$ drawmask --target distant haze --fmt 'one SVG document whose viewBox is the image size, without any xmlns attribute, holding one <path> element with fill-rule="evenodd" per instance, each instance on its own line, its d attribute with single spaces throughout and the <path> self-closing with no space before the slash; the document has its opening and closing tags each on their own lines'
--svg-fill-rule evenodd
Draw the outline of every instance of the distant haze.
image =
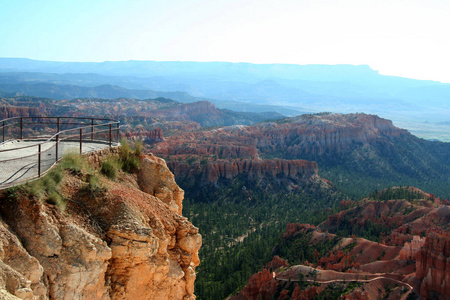
<svg viewBox="0 0 450 300">
<path fill-rule="evenodd" d="M 19 57 L 53 61 L 116 61 L 139 60 L 172 61 L 218 61 L 264 63 L 368 65 L 382 74 L 450 82 L 450 59 L 450 36 L 447 31 L 450 26 L 450 1 L 440 0 L 421 1 L 417 0 L 342 0 L 290 0 L 276 1 L 260 0 L 256 1 L 222 0 L 211 1 L 199 0 L 184 1 L 180 0 L 155 1 L 143 0 L 49 1 L 14 0 L 1 2 L 0 17 L 0 57 Z"/>
</svg>

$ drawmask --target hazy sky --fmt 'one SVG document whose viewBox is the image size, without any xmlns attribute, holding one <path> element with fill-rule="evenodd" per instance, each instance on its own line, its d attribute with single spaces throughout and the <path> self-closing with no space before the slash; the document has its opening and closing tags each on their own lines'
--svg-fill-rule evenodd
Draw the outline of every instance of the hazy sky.
<svg viewBox="0 0 450 300">
<path fill-rule="evenodd" d="M 385 74 L 450 82 L 450 0 L 378 0 L 374 1 L 358 0 L 170 0 L 151 1 L 147 0 L 0 0 L 0 57 L 22 57 L 43 60 L 70 61 L 141 60 L 173 61 L 219 61 L 265 63 L 321 64 L 367 64 Z"/>
</svg>

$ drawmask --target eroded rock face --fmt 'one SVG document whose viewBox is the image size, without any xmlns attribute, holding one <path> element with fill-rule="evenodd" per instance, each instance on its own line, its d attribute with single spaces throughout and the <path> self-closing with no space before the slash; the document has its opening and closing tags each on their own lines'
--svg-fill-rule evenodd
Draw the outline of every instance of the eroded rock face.
<svg viewBox="0 0 450 300">
<path fill-rule="evenodd" d="M 153 156 L 146 156 L 142 158 L 141 172 L 136 176 L 123 174 L 122 179 L 112 182 L 102 178 L 102 185 L 107 189 L 95 196 L 87 191 L 84 177 L 67 174 L 61 194 L 68 200 L 66 212 L 61 212 L 51 205 L 43 204 L 22 192 L 18 192 L 13 198 L 5 194 L 0 196 L 2 201 L 0 227 L 0 299 L 187 299 L 194 299 L 195 267 L 200 263 L 198 253 L 202 240 L 197 228 L 181 215 L 183 192 L 176 184 L 164 161 Z"/>
<path fill-rule="evenodd" d="M 257 159 L 253 160 L 234 160 L 213 162 L 209 162 L 205 165 L 198 164 L 191 166 L 184 162 L 173 161 L 168 164 L 170 168 L 178 179 L 182 179 L 188 177 L 201 178 L 202 183 L 212 183 L 216 184 L 220 178 L 231 179 L 242 174 L 249 178 L 275 177 L 280 176 L 284 178 L 299 179 L 308 179 L 318 174 L 318 166 L 316 162 L 303 160 L 284 160 L 280 159 L 266 160 Z"/>
<path fill-rule="evenodd" d="M 45 111 L 45 108 L 44 111 L 39 110 L 43 108 L 41 106 L 40 108 L 34 107 L 27 107 L 13 106 L 9 105 L 7 106 L 0 106 L 0 119 L 5 119 L 15 117 L 36 117 L 43 116 Z"/>
<path fill-rule="evenodd" d="M 420 288 L 420 295 L 425 298 L 432 294 L 439 294 L 441 299 L 450 299 L 450 236 L 448 233 L 443 235 L 435 234 L 434 233 L 426 237 L 426 238 L 424 247 L 417 253 L 416 268 L 416 278 L 422 281 Z"/>
<path fill-rule="evenodd" d="M 231 126 L 218 129 L 186 133 L 181 136 L 172 136 L 159 143 L 152 148 L 152 152 L 158 155 L 187 155 L 216 155 L 219 159 L 256 158 L 257 153 L 266 154 L 282 153 L 283 157 L 296 158 L 310 158 L 333 155 L 340 155 L 352 153 L 358 145 L 368 145 L 378 142 L 386 143 L 384 137 L 395 138 L 407 135 L 407 131 L 394 127 L 391 121 L 373 115 L 359 114 L 328 114 L 326 115 L 304 115 L 292 118 L 287 122 L 274 123 L 268 122 L 250 126 Z M 365 152 L 373 151 L 369 146 Z"/>
</svg>

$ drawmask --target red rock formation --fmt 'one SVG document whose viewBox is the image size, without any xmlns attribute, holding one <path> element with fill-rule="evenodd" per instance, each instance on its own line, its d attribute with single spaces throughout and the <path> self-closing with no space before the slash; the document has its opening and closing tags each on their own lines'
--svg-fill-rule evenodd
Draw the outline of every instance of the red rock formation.
<svg viewBox="0 0 450 300">
<path fill-rule="evenodd" d="M 164 140 L 164 138 L 162 130 L 159 128 L 157 128 L 149 132 L 148 139 L 153 142 L 159 142 Z"/>
<path fill-rule="evenodd" d="M 343 297 L 343 299 L 376 299 L 385 297 L 389 294 L 389 299 L 404 299 L 410 293 L 420 294 L 423 299 L 439 299 L 450 300 L 450 235 L 448 228 L 450 217 L 450 207 L 437 202 L 427 194 L 414 188 L 409 189 L 425 199 L 417 199 L 412 203 L 406 200 L 397 200 L 377 201 L 365 199 L 352 207 L 329 217 L 327 221 L 316 227 L 310 224 L 288 223 L 283 238 L 283 247 L 295 246 L 298 237 L 307 239 L 311 254 L 317 259 L 316 265 L 304 261 L 304 265 L 292 266 L 284 271 L 276 271 L 276 277 L 285 289 L 288 280 L 294 282 L 299 279 L 299 272 L 306 276 L 312 266 L 319 270 L 321 285 L 317 290 L 312 287 L 302 290 L 297 285 L 291 295 L 291 299 L 312 299 L 314 295 L 323 293 L 326 289 L 327 282 L 335 280 L 340 281 L 359 280 L 362 285 Z M 334 233 L 325 233 L 320 230 L 326 229 L 334 232 L 345 218 L 345 228 L 351 227 L 355 229 L 366 225 L 368 219 L 375 224 L 389 227 L 381 242 L 371 241 L 358 237 L 337 238 Z M 326 241 L 333 241 L 326 253 L 318 252 L 315 246 Z M 260 280 L 254 280 L 254 292 L 265 284 Z M 282 296 L 290 296 L 279 285 L 278 290 Z M 422 238 L 416 234 L 427 234 L 427 238 Z M 280 259 L 274 258 L 272 264 Z M 265 268 L 271 268 L 270 262 Z"/>
<path fill-rule="evenodd" d="M 136 140 L 141 139 L 145 141 L 146 142 L 151 143 L 160 142 L 164 140 L 162 129 L 158 128 L 148 131 L 142 128 L 137 127 L 132 131 L 126 131 L 122 133 L 127 139 L 132 140 Z"/>
<path fill-rule="evenodd" d="M 272 261 L 266 264 L 265 269 L 272 270 L 274 271 L 280 268 L 281 267 L 289 267 L 289 263 L 285 260 L 281 258 L 277 255 L 275 255 L 272 260 Z"/>
<path fill-rule="evenodd" d="M 33 107 L 29 107 L 9 106 L 1 106 L 0 109 L 0 120 L 3 119 L 15 117 L 36 117 L 43 116 L 43 110 L 42 112 L 39 108 Z"/>
<path fill-rule="evenodd" d="M 353 150 L 354 145 L 371 143 L 381 139 L 386 136 L 396 137 L 408 134 L 406 130 L 400 129 L 394 126 L 391 121 L 373 115 L 359 114 L 351 114 L 347 115 L 337 114 L 327 115 L 304 115 L 294 118 L 290 122 L 278 124 L 274 123 L 264 123 L 252 126 L 231 126 L 213 130 L 192 133 L 188 135 L 171 138 L 165 148 L 175 149 L 180 143 L 198 143 L 197 147 L 201 147 L 202 141 L 207 140 L 209 145 L 214 144 L 254 147 L 262 153 L 270 153 L 281 151 L 290 157 L 297 157 L 302 154 L 311 154 L 318 155 L 344 152 Z M 159 154 L 157 146 L 153 151 Z"/>
<path fill-rule="evenodd" d="M 415 260 L 417 254 L 425 244 L 425 238 L 419 238 L 421 237 L 416 235 L 412 238 L 414 239 L 410 241 L 412 242 L 405 242 L 404 246 L 401 250 L 399 254 L 399 259 L 406 260 Z"/>
<path fill-rule="evenodd" d="M 311 230 L 315 229 L 315 226 L 310 224 L 293 223 L 289 223 L 286 225 L 286 229 L 284 235 L 283 233 L 283 238 L 285 239 L 289 237 L 293 236 L 298 233 L 303 233 L 303 234 Z"/>
<path fill-rule="evenodd" d="M 425 299 L 434 292 L 440 295 L 440 299 L 450 299 L 450 233 L 443 234 L 445 235 L 431 234 L 426 237 L 425 244 L 421 251 L 418 252 L 416 256 L 416 278 L 422 281 L 420 288 L 420 294 Z"/>
<path fill-rule="evenodd" d="M 297 285 L 294 290 L 293 294 L 292 295 L 292 300 L 306 300 L 313 299 L 318 293 L 318 289 L 320 289 L 316 286 L 310 286 L 308 287 L 303 291 L 299 289 L 298 285 Z"/>
<path fill-rule="evenodd" d="M 271 296 L 275 295 L 278 286 L 278 282 L 274 278 L 273 273 L 266 269 L 253 275 L 249 280 L 248 284 L 244 288 L 240 294 L 241 297 L 245 297 L 243 299 L 253 300 L 262 299 L 271 299 Z"/>
</svg>

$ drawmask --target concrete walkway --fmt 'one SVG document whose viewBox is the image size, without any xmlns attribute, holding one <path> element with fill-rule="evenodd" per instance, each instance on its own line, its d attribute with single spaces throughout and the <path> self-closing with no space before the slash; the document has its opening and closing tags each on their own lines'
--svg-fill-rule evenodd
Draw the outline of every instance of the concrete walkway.
<svg viewBox="0 0 450 300">
<path fill-rule="evenodd" d="M 56 161 L 56 142 L 46 142 L 38 140 L 15 140 L 0 144 L 0 189 L 6 188 L 26 181 L 30 179 L 38 177 L 39 171 L 39 165 L 38 144 L 41 143 L 41 158 L 40 173 L 42 174 L 49 169 Z M 79 153 L 80 149 L 80 145 L 78 141 L 65 141 L 59 143 L 58 150 L 58 160 L 66 153 L 71 152 Z M 98 141 L 83 141 L 82 148 L 82 153 L 84 154 L 104 149 L 109 147 L 109 143 Z M 111 146 L 118 146 L 116 142 Z"/>
</svg>

